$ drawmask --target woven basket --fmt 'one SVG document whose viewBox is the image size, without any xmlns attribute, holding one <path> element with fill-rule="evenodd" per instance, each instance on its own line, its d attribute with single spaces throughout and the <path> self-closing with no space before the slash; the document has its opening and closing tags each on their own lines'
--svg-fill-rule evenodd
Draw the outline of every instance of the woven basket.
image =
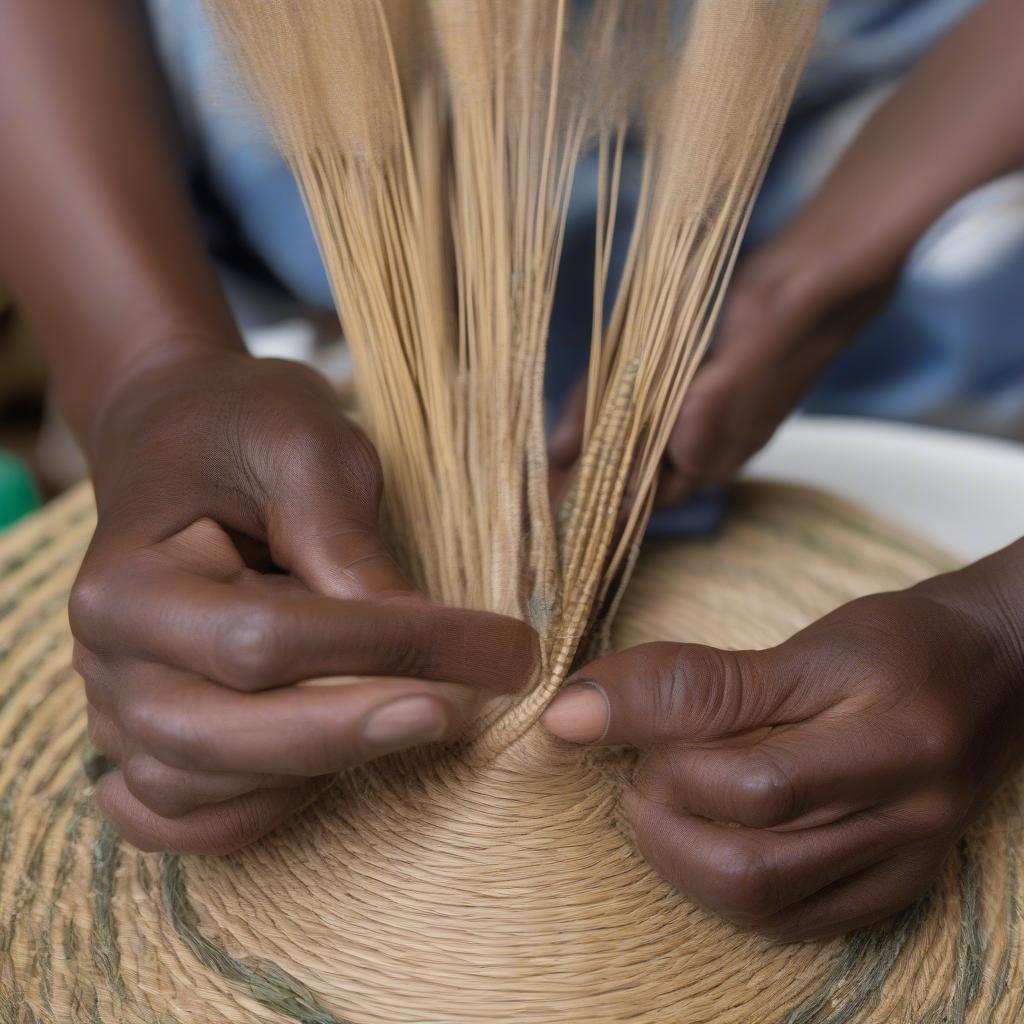
<svg viewBox="0 0 1024 1024">
<path fill-rule="evenodd" d="M 91 807 L 82 686 L 71 669 L 66 596 L 94 523 L 91 495 L 80 489 L 0 538 L 0 1021 L 4 1024 L 204 1024 L 303 1021 L 312 1024 L 682 1022 L 690 1023 L 1017 1022 L 1024 1012 L 1018 902 L 1021 782 L 1011 779 L 951 858 L 932 893 L 889 925 L 828 943 L 778 947 L 735 930 L 686 903 L 653 875 L 631 849 L 617 818 L 617 793 L 629 765 L 618 756 L 565 749 L 536 731 L 489 762 L 475 764 L 446 751 L 392 759 L 346 777 L 305 815 L 248 851 L 222 859 L 144 855 L 122 845 Z M 623 603 L 616 641 L 620 647 L 654 639 L 685 639 L 732 647 L 768 646 L 854 595 L 907 585 L 949 566 L 944 556 L 849 507 L 807 491 L 757 485 L 739 489 L 728 526 L 715 541 L 652 544 Z"/>
</svg>

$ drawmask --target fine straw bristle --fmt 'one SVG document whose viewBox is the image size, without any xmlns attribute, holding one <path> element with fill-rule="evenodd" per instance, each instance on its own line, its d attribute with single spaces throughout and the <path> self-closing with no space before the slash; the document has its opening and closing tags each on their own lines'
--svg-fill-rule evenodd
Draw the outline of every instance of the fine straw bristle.
<svg viewBox="0 0 1024 1024">
<path fill-rule="evenodd" d="M 367 425 L 384 465 L 388 525 L 402 561 L 414 580 L 437 600 L 515 615 L 532 623 L 541 635 L 543 663 L 531 691 L 506 708 L 491 709 L 483 741 L 498 749 L 526 730 L 554 694 L 622 583 L 646 521 L 668 433 L 709 339 L 749 212 L 813 37 L 824 1 L 732 0 L 599 0 L 591 5 L 545 0 L 209 0 L 299 179 L 312 217 L 351 350 Z M 575 169 L 589 148 L 596 149 L 599 171 L 595 291 L 584 450 L 569 497 L 557 517 L 549 509 L 542 384 L 548 332 Z M 626 266 L 610 317 L 604 317 L 627 137 L 643 142 L 642 185 Z M 628 488 L 633 500 L 624 530 L 619 515 Z"/>
</svg>

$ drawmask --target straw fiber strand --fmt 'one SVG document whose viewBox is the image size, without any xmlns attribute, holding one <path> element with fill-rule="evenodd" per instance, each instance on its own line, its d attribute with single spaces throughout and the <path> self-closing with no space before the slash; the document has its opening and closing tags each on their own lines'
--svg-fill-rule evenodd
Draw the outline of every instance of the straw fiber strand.
<svg viewBox="0 0 1024 1024">
<path fill-rule="evenodd" d="M 65 601 L 92 526 L 91 496 L 82 490 L 0 538 L 0 1017 L 2 1024 L 230 1024 L 299 1021 L 317 1024 L 656 1022 L 807 1024 L 944 1021 L 967 1024 L 1018 1020 L 1024 996 L 1019 926 L 1022 779 L 1011 779 L 949 861 L 934 891 L 894 922 L 837 942 L 779 947 L 743 934 L 690 906 L 655 878 L 637 857 L 616 818 L 616 791 L 629 762 L 548 745 L 535 731 L 488 764 L 472 767 L 453 750 L 347 775 L 305 815 L 248 851 L 223 859 L 147 855 L 128 849 L 98 820 L 91 804 L 83 689 L 71 670 Z M 615 646 L 667 638 L 745 647 L 772 644 L 843 601 L 878 589 L 902 587 L 950 566 L 945 556 L 843 504 L 807 491 L 758 485 L 740 489 L 724 533 L 713 540 L 648 544 L 621 605 Z"/>
</svg>

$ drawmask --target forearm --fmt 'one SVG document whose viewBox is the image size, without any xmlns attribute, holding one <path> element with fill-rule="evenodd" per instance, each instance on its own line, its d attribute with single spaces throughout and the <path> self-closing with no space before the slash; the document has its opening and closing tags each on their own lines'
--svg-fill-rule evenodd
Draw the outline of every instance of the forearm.
<svg viewBox="0 0 1024 1024">
<path fill-rule="evenodd" d="M 988 0 L 935 47 L 877 112 L 789 232 L 795 242 L 842 265 L 843 275 L 863 275 L 867 284 L 896 271 L 920 236 L 948 207 L 975 188 L 1024 163 L 1024 73 L 1020 59 L 1024 49 L 1024 7 L 1019 0 Z"/>
<path fill-rule="evenodd" d="M 111 387 L 142 360 L 186 346 L 241 346 L 228 308 L 195 226 L 141 12 L 135 0 L 6 0 L 0 7 L 0 136 L 4 141 L 0 172 L 0 278 L 27 315 L 51 363 L 61 404 L 76 430 L 86 436 Z"/>
</svg>

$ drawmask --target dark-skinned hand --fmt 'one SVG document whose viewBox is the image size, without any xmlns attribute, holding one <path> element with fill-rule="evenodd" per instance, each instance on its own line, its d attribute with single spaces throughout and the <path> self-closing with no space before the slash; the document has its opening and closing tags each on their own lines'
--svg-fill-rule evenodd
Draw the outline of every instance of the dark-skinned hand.
<svg viewBox="0 0 1024 1024">
<path fill-rule="evenodd" d="M 634 745 L 640 749 L 642 770 L 626 802 L 640 848 L 662 874 L 695 900 L 737 922 L 786 940 L 836 934 L 887 917 L 927 889 L 949 849 L 1022 748 L 1024 672 L 1024 541 L 974 566 L 906 592 L 854 601 L 769 652 L 726 652 L 688 645 L 655 644 L 599 661 L 576 675 L 596 685 L 571 688 L 552 705 L 545 720 L 553 732 L 570 741 Z M 731 285 L 715 345 L 698 373 L 673 431 L 660 483 L 659 504 L 674 504 L 698 487 L 722 483 L 762 444 L 881 304 L 917 242 L 942 213 L 979 186 L 1021 166 L 1019 63 L 1024 13 L 1016 0 L 987 0 L 948 33 L 876 110 L 815 195 L 784 228 L 745 260 Z M 578 387 L 549 443 L 555 484 L 569 473 L 580 449 L 583 391 Z"/>
<path fill-rule="evenodd" d="M 983 801 L 1024 748 L 1024 624 L 1020 587 L 1024 541 L 962 572 L 936 578 L 908 591 L 867 597 L 842 607 L 770 651 L 723 651 L 695 645 L 656 642 L 602 659 L 579 671 L 543 719 L 554 735 L 575 742 L 639 747 L 639 771 L 624 803 L 639 848 L 655 869 L 693 901 L 739 925 L 783 941 L 831 936 L 887 918 L 924 893 Z"/>
<path fill-rule="evenodd" d="M 823 257 L 787 235 L 755 252 L 740 266 L 732 282 L 714 346 L 694 378 L 669 439 L 656 498 L 656 508 L 676 506 L 698 490 L 724 484 L 765 444 L 832 362 L 857 336 L 859 331 L 883 305 L 892 285 L 887 274 L 861 279 L 834 258 Z M 586 379 L 581 380 L 569 395 L 548 445 L 554 492 L 564 490 L 565 479 L 581 454 L 586 403 Z"/>
<path fill-rule="evenodd" d="M 95 794 L 101 811 L 130 842 L 144 849 L 218 853 L 238 848 L 258 838 L 306 803 L 330 775 L 386 753 L 451 736 L 474 701 L 522 686 L 534 658 L 535 637 L 525 625 L 502 617 L 435 606 L 413 590 L 396 569 L 377 531 L 380 469 L 369 441 L 341 414 L 335 394 L 317 373 L 293 363 L 254 360 L 241 353 L 209 350 L 150 365 L 122 382 L 98 417 L 92 445 L 99 523 L 70 601 L 76 665 L 86 682 L 92 744 L 117 767 L 99 780 Z"/>
</svg>

